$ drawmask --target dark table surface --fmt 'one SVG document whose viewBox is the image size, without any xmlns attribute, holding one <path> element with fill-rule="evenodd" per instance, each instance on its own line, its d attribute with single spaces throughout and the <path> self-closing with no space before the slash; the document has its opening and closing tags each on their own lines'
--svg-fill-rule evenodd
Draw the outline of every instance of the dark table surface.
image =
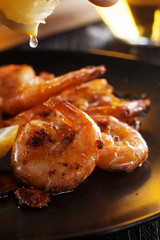
<svg viewBox="0 0 160 240">
<path fill-rule="evenodd" d="M 99 49 L 109 51 L 114 51 L 122 53 L 131 54 L 138 57 L 141 60 L 149 62 L 153 64 L 160 65 L 160 47 L 149 47 L 141 46 L 141 47 L 129 45 L 121 41 L 114 38 L 114 37 L 107 27 L 101 22 L 99 23 L 93 24 L 74 30 L 46 38 L 39 41 L 39 46 L 34 51 L 47 50 L 63 50 L 82 51 L 90 49 Z M 153 220 L 149 220 L 145 223 L 123 230 L 105 235 L 89 238 L 89 240 L 93 239 L 100 240 L 158 240 L 160 237 L 160 218 L 156 218 Z M 25 51 L 29 50 L 28 44 L 26 44 L 13 49 L 16 51 Z"/>
</svg>

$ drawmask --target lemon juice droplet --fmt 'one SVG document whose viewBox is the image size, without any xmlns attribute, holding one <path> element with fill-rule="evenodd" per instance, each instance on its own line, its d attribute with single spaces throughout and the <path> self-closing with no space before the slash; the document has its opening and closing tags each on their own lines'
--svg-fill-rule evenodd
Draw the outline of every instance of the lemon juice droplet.
<svg viewBox="0 0 160 240">
<path fill-rule="evenodd" d="M 38 46 L 38 40 L 36 36 L 34 36 L 30 35 L 30 39 L 29 43 L 30 47 L 35 48 Z"/>
</svg>

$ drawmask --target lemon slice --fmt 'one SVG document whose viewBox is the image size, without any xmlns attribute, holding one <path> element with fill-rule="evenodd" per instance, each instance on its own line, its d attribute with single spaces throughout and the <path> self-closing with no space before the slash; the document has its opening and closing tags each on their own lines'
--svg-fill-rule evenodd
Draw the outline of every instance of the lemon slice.
<svg viewBox="0 0 160 240">
<path fill-rule="evenodd" d="M 0 158 L 1 158 L 6 155 L 11 148 L 14 142 L 18 132 L 18 125 L 14 125 L 9 127 L 4 128 L 0 128 Z"/>
<path fill-rule="evenodd" d="M 60 0 L 0 0 L 0 22 L 7 26 L 13 30 L 26 34 L 33 36 L 37 36 L 38 31 L 38 27 L 40 23 L 45 23 L 45 19 L 50 15 L 58 4 Z"/>
</svg>

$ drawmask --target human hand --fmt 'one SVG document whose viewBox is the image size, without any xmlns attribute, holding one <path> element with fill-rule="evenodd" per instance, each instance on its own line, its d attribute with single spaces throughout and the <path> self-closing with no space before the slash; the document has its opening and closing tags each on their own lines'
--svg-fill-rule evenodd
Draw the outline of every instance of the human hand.
<svg viewBox="0 0 160 240">
<path fill-rule="evenodd" d="M 104 7 L 108 7 L 113 5 L 119 1 L 117 0 L 89 0 L 90 2 L 98 6 Z"/>
</svg>

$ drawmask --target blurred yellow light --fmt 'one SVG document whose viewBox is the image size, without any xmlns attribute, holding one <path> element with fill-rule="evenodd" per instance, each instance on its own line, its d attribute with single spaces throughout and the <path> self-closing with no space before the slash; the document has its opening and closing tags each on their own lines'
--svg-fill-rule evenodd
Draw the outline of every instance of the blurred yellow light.
<svg viewBox="0 0 160 240">
<path fill-rule="evenodd" d="M 151 35 L 152 40 L 156 41 L 157 39 L 157 42 L 160 38 L 160 10 L 159 9 L 155 11 L 154 16 L 154 22 L 152 28 L 152 37 Z"/>
<path fill-rule="evenodd" d="M 124 39 L 126 39 L 125 38 L 133 40 L 138 38 L 136 37 L 139 37 L 139 33 L 137 28 L 131 11 L 126 0 L 120 0 L 118 3 L 111 7 L 107 8 L 96 7 L 97 12 L 98 12 L 102 19 L 111 30 L 116 37 Z"/>
</svg>

